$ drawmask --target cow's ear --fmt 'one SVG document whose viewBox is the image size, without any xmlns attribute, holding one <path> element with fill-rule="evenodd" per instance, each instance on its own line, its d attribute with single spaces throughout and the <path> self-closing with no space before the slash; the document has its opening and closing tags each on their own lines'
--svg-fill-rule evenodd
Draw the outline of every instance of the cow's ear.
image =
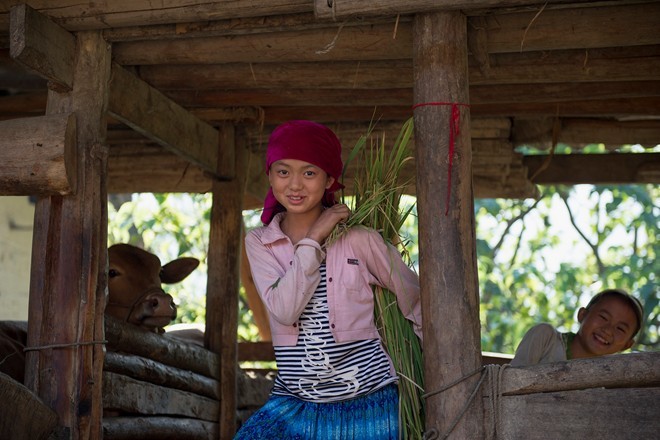
<svg viewBox="0 0 660 440">
<path fill-rule="evenodd" d="M 199 259 L 188 257 L 184 257 L 171 261 L 163 266 L 160 273 L 161 282 L 169 284 L 179 282 L 186 278 L 190 273 L 198 267 L 199 263 Z"/>
</svg>

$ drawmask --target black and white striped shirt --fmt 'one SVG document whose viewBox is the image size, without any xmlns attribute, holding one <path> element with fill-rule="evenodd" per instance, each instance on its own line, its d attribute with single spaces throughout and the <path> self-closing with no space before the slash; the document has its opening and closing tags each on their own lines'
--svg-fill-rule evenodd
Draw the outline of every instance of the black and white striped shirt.
<svg viewBox="0 0 660 440">
<path fill-rule="evenodd" d="M 320 402 L 330 402 L 344 400 L 363 395 L 396 381 L 397 377 L 390 374 L 389 359 L 378 339 L 361 340 L 342 343 L 336 343 L 330 330 L 326 286 L 326 266 L 321 264 L 321 282 L 298 320 L 299 334 L 296 346 L 283 346 L 275 347 L 278 374 L 274 383 L 273 394 L 291 395 L 307 401 Z"/>
</svg>

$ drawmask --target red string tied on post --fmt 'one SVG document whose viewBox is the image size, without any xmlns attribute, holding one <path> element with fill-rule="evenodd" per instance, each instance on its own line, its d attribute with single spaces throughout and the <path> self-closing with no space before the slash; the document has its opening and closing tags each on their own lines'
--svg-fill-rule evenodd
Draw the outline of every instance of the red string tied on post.
<svg viewBox="0 0 660 440">
<path fill-rule="evenodd" d="M 421 103 L 413 105 L 412 110 L 424 106 L 451 106 L 451 111 L 449 125 L 449 130 L 450 136 L 449 140 L 448 161 L 448 177 L 447 192 L 445 216 L 449 215 L 448 214 L 451 196 L 451 180 L 453 160 L 455 148 L 455 140 L 460 132 L 460 107 L 470 107 L 470 104 L 451 102 L 430 102 L 426 103 Z"/>
</svg>

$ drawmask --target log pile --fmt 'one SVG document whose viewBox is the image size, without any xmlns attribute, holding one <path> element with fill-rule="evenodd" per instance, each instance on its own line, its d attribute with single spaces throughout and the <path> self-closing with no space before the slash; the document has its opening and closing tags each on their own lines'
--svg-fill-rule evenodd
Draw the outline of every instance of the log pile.
<svg viewBox="0 0 660 440">
<path fill-rule="evenodd" d="M 105 358 L 103 378 L 103 439 L 218 439 L 219 425 L 219 356 L 203 348 L 169 336 L 150 333 L 106 316 L 106 335 L 108 351 Z M 266 401 L 273 382 L 265 376 L 248 374 L 239 369 L 237 377 L 237 423 L 241 423 Z"/>
</svg>

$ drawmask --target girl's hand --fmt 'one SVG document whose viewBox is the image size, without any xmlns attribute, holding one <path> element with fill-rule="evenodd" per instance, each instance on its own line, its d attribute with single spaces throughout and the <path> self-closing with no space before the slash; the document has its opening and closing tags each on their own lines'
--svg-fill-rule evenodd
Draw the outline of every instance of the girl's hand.
<svg viewBox="0 0 660 440">
<path fill-rule="evenodd" d="M 343 204 L 336 204 L 331 207 L 324 209 L 319 217 L 309 230 L 306 237 L 314 240 L 322 244 L 338 223 L 347 220 L 351 212 L 347 205 Z"/>
</svg>

